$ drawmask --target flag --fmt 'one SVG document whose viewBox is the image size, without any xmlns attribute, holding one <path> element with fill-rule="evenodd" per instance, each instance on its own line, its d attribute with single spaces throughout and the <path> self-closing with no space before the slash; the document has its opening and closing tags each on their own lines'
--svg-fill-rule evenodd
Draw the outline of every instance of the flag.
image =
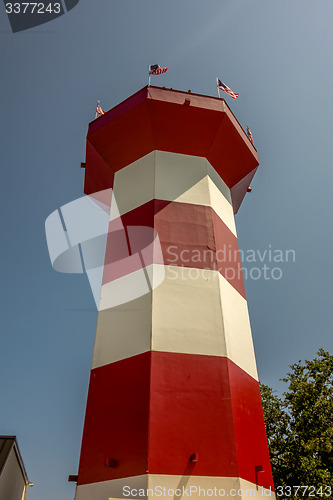
<svg viewBox="0 0 333 500">
<path fill-rule="evenodd" d="M 168 68 L 162 68 L 157 64 L 153 65 L 150 65 L 149 68 L 149 74 L 152 75 L 158 75 L 166 72 Z"/>
<path fill-rule="evenodd" d="M 247 134 L 249 139 L 252 144 L 253 144 L 253 137 L 251 132 L 248 126 L 247 127 Z"/>
<path fill-rule="evenodd" d="M 217 85 L 218 89 L 220 89 L 225 92 L 234 99 L 236 99 L 237 98 L 239 94 L 238 93 L 234 93 L 229 87 L 222 82 L 221 81 L 221 80 L 217 78 Z"/>
<path fill-rule="evenodd" d="M 96 113 L 100 115 L 100 116 L 105 114 L 105 113 L 102 109 L 100 105 L 99 104 L 96 108 Z"/>
</svg>

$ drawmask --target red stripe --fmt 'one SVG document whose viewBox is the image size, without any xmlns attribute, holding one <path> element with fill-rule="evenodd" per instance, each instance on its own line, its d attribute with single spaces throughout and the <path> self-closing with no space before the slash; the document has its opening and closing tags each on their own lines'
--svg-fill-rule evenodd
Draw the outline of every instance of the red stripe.
<svg viewBox="0 0 333 500">
<path fill-rule="evenodd" d="M 238 461 L 240 476 L 245 478 L 255 484 L 257 480 L 260 486 L 274 489 L 273 481 L 271 475 L 271 468 L 266 435 L 259 384 L 250 377 L 234 363 L 230 361 L 228 363 L 230 390 L 234 418 L 233 420 Z M 256 477 L 254 466 L 263 465 L 264 472 L 262 472 Z"/>
<path fill-rule="evenodd" d="M 123 225 L 128 228 L 132 257 L 128 257 L 129 253 L 126 241 L 125 229 L 119 230 L 119 219 L 110 222 L 103 278 L 103 284 L 110 282 L 141 268 L 144 261 L 145 266 L 154 263 L 192 268 L 218 270 L 242 296 L 246 298 L 237 239 L 212 208 L 207 206 L 157 200 L 152 200 L 125 214 L 121 218 Z M 154 235 L 152 231 L 135 226 L 147 226 L 156 230 L 160 241 L 163 254 L 163 260 L 157 257 L 158 253 L 153 251 L 153 246 L 149 247 L 153 240 Z M 143 262 L 136 253 L 145 249 Z"/>
<path fill-rule="evenodd" d="M 106 114 L 102 125 L 98 120 L 89 127 L 88 140 L 101 154 L 112 170 L 116 172 L 154 150 L 159 150 L 203 157 L 209 161 L 227 185 L 231 188 L 258 165 L 258 159 L 256 153 L 248 143 L 247 136 L 226 106 L 215 98 L 191 94 L 191 106 L 184 106 L 184 100 L 187 93 L 148 87 L 139 92 Z M 87 171 L 85 176 L 93 175 L 94 164 Z M 107 180 L 102 170 L 98 174 L 102 182 Z"/>
<path fill-rule="evenodd" d="M 237 184 L 232 188 L 230 192 L 231 192 L 232 202 L 234 208 L 234 212 L 237 213 L 238 210 L 244 197 L 247 190 L 248 186 L 250 186 L 252 180 L 257 170 L 257 168 L 254 169 L 254 170 L 247 175 Z"/>
<path fill-rule="evenodd" d="M 113 188 L 114 174 L 113 170 L 111 169 L 109 165 L 100 154 L 93 146 L 88 140 L 87 142 L 86 156 L 85 173 L 85 177 L 84 192 L 87 194 L 91 194 L 111 188 Z"/>
<path fill-rule="evenodd" d="M 118 478 L 145 474 L 148 466 L 148 432 L 150 365 L 150 352 L 92 370 L 91 372 L 81 450 L 78 478 L 78 484 L 85 484 Z M 105 467 L 105 458 L 113 459 L 120 463 L 116 468 Z"/>
<path fill-rule="evenodd" d="M 153 474 L 182 474 L 192 453 L 198 453 L 199 460 L 191 473 L 197 476 L 214 476 L 239 477 L 255 483 L 255 465 L 263 465 L 265 472 L 261 473 L 261 485 L 267 488 L 273 485 L 258 382 L 227 358 L 171 353 L 152 352 L 150 421 L 149 472 Z"/>
<path fill-rule="evenodd" d="M 268 488 L 273 486 L 258 383 L 227 358 L 187 354 L 153 352 L 140 355 L 92 370 L 83 438 L 78 485 L 147 473 L 181 475 L 189 468 L 189 458 L 194 453 L 198 453 L 199 461 L 191 467 L 191 474 L 198 476 L 239 477 L 255 483 L 255 466 L 262 465 L 265 472 L 260 473 L 260 485 Z M 118 461 L 117 467 L 109 468 L 104 465 L 106 457 Z"/>
</svg>

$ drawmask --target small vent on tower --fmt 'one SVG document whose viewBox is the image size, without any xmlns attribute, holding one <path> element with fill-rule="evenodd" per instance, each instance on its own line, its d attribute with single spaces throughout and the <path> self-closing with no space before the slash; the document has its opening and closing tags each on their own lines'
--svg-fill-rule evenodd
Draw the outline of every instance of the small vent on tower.
<svg viewBox="0 0 333 500">
<path fill-rule="evenodd" d="M 259 479 L 259 473 L 264 472 L 264 468 L 263 465 L 256 465 L 255 468 L 255 480 L 257 489 L 258 491 Z"/>
<path fill-rule="evenodd" d="M 106 457 L 104 463 L 105 466 L 107 467 L 114 468 L 118 466 L 118 461 L 112 458 L 108 457 Z"/>
<path fill-rule="evenodd" d="M 77 482 L 78 478 L 78 475 L 69 475 L 68 478 L 68 482 Z"/>
</svg>

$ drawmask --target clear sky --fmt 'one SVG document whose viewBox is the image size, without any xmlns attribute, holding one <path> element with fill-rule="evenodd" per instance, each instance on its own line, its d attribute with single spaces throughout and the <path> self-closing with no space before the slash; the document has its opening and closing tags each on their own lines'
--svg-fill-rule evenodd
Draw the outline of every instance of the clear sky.
<svg viewBox="0 0 333 500">
<path fill-rule="evenodd" d="M 152 84 L 216 96 L 216 75 L 240 95 L 236 101 L 224 96 L 241 124 L 251 128 L 261 164 L 254 180 L 252 193 L 247 195 L 236 219 L 241 250 L 255 250 L 257 262 L 244 262 L 246 268 L 281 267 L 282 279 L 247 279 L 246 288 L 260 379 L 281 392 L 284 386 L 279 381 L 294 361 L 313 358 L 320 347 L 332 352 L 332 218 L 331 195 L 333 183 L 332 153 L 333 81 L 332 51 L 333 47 L 333 0 L 80 0 L 79 4 L 67 14 L 51 22 L 24 32 L 12 34 L 2 2 L 0 6 L 1 110 L 1 243 L 0 434 L 16 434 L 30 480 L 36 484 L 28 493 L 28 500 L 64 500 L 74 498 L 74 485 L 67 483 L 67 475 L 77 473 L 86 398 L 97 314 L 86 276 L 55 273 L 51 266 L 45 239 L 44 222 L 48 215 L 61 206 L 83 195 L 83 172 L 79 165 L 85 158 L 85 138 L 88 124 L 94 116 L 97 98 L 105 109 L 109 109 L 147 84 L 147 65 L 156 63 L 169 68 L 167 74 L 152 78 Z M 295 250 L 295 262 L 277 263 L 259 261 L 258 252 L 269 250 Z"/>
</svg>

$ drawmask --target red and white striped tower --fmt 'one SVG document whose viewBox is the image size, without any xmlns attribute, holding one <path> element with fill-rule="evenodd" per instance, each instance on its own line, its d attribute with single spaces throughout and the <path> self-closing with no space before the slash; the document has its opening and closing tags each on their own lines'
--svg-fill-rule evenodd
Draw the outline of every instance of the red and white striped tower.
<svg viewBox="0 0 333 500">
<path fill-rule="evenodd" d="M 85 186 L 86 195 L 112 187 L 118 210 L 111 208 L 108 238 L 77 484 L 76 500 L 106 500 L 110 498 L 152 498 L 162 492 L 162 498 L 180 498 L 190 493 L 192 498 L 224 495 L 238 499 L 268 496 L 273 485 L 252 339 L 238 247 L 234 217 L 259 164 L 255 149 L 223 99 L 150 86 L 144 88 L 90 124 L 87 139 Z M 156 247 L 138 265 L 114 266 L 122 251 L 114 236 L 115 227 L 151 226 L 157 232 L 162 253 Z M 131 280 L 143 272 L 151 285 L 139 296 L 132 294 Z M 115 297 L 118 293 L 127 295 L 129 301 L 115 306 Z M 140 248 L 132 248 L 128 233 L 125 246 L 133 253 Z"/>
</svg>

